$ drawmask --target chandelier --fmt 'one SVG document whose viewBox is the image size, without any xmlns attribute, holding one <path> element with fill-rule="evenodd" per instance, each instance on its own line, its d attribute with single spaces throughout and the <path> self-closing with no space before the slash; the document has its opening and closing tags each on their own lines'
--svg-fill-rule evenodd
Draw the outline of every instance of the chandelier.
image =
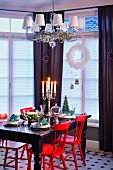
<svg viewBox="0 0 113 170">
<path fill-rule="evenodd" d="M 38 42 L 49 43 L 49 46 L 53 48 L 56 46 L 56 40 L 59 40 L 62 44 L 65 40 L 69 41 L 73 41 L 78 39 L 77 38 L 81 35 L 80 34 L 84 29 L 84 18 L 79 18 L 79 20 L 77 16 L 71 16 L 69 22 L 69 23 L 68 27 L 66 23 L 63 23 L 62 14 L 55 14 L 54 11 L 54 0 L 52 0 L 52 11 L 50 14 L 50 23 L 45 23 L 44 14 L 36 14 L 35 22 L 33 22 L 32 18 L 33 17 L 28 15 L 24 17 L 23 27 L 22 28 L 26 30 L 26 38 L 30 40 L 32 40 Z M 44 26 L 44 30 L 43 28 Z"/>
</svg>

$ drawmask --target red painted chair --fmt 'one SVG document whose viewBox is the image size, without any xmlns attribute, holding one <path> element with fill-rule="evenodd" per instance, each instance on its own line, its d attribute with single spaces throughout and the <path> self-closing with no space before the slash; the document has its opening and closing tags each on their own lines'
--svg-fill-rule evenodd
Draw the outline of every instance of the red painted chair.
<svg viewBox="0 0 113 170">
<path fill-rule="evenodd" d="M 66 145 L 67 144 L 71 145 L 72 149 L 72 151 L 68 153 L 65 157 L 65 160 L 68 161 L 72 161 L 76 164 L 75 165 L 76 170 L 78 170 L 78 167 L 76 155 L 78 155 L 76 152 L 75 146 L 77 145 L 80 152 L 79 156 L 80 155 L 82 160 L 84 164 L 85 167 L 86 165 L 86 164 L 83 153 L 81 148 L 82 134 L 84 126 L 84 124 L 86 120 L 86 114 L 82 115 L 84 116 L 77 116 L 75 121 L 76 125 L 75 129 L 74 136 L 67 135 L 66 141 Z M 74 160 L 68 158 L 72 153 L 73 155 Z"/>
<path fill-rule="evenodd" d="M 41 156 L 43 164 L 43 170 L 46 170 L 46 164 L 50 166 L 48 168 L 53 170 L 54 168 L 54 167 L 65 170 L 67 169 L 66 166 L 65 161 L 63 155 L 63 154 L 65 151 L 64 147 L 65 145 L 66 138 L 68 133 L 69 125 L 70 127 L 70 122 L 65 122 L 67 123 L 55 124 L 53 128 L 54 132 L 54 140 L 52 141 L 55 141 L 51 144 L 44 144 L 42 154 L 41 152 Z M 57 165 L 54 165 L 53 160 L 54 158 L 58 158 L 56 157 L 60 157 L 60 161 L 61 159 L 64 167 L 63 168 Z M 59 130 L 61 133 L 59 139 L 59 141 L 57 138 L 57 134 Z M 49 157 L 50 159 L 50 160 L 48 163 L 45 159 L 45 157 Z M 56 141 L 57 141 L 59 142 L 57 144 Z"/>
<path fill-rule="evenodd" d="M 0 113 L 0 125 L 4 124 L 4 121 L 6 121 L 8 116 L 7 115 L 6 113 Z"/>
<path fill-rule="evenodd" d="M 1 139 L 0 146 L 0 148 L 5 149 L 5 152 L 4 161 L 2 164 L 0 161 L 0 166 L 15 168 L 15 170 L 18 170 L 18 161 L 19 159 L 22 160 L 28 160 L 28 144 L 23 143 L 19 142 L 17 142 L 6 140 Z M 0 123 L 1 125 L 4 124 L 4 119 L 7 119 L 7 114 L 5 113 L 0 113 Z M 9 150 L 11 150 L 15 151 L 15 155 L 13 156 L 9 156 L 8 154 Z M 25 149 L 27 153 L 27 157 L 26 158 L 24 157 L 23 156 Z M 19 157 L 18 152 L 21 148 L 22 150 L 20 157 Z M 10 163 L 15 162 L 15 164 L 13 165 Z"/>
<path fill-rule="evenodd" d="M 35 107 L 29 107 L 25 108 L 21 108 L 20 111 L 21 113 L 25 112 L 29 112 L 35 110 Z"/>
</svg>

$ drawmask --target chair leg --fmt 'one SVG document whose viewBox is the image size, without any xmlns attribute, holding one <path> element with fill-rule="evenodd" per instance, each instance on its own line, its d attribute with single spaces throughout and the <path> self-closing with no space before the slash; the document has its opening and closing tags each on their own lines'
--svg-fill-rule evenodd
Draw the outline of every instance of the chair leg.
<svg viewBox="0 0 113 170">
<path fill-rule="evenodd" d="M 79 142 L 78 146 L 82 160 L 84 164 L 85 167 L 86 165 L 86 164 L 83 153 L 81 147 L 80 143 Z"/>
<path fill-rule="evenodd" d="M 53 158 L 49 158 L 51 159 L 51 162 L 52 170 L 54 170 L 54 165 Z"/>
<path fill-rule="evenodd" d="M 20 158 L 21 160 L 23 156 L 24 154 L 25 149 L 27 153 L 28 148 L 28 144 L 27 144 L 22 148 L 22 152 Z"/>
<path fill-rule="evenodd" d="M 64 168 L 64 170 L 66 170 L 66 168 L 67 170 L 66 165 L 63 155 L 60 156 L 60 157 L 62 161 Z"/>
<path fill-rule="evenodd" d="M 22 152 L 20 158 L 21 159 L 22 158 L 24 154 L 25 146 L 22 148 Z"/>
<path fill-rule="evenodd" d="M 31 163 L 32 155 L 32 151 L 33 150 L 29 149 L 27 151 L 28 164 L 27 170 L 32 170 Z"/>
<path fill-rule="evenodd" d="M 74 160 L 75 165 L 76 169 L 77 170 L 78 170 L 78 165 L 76 157 L 76 152 L 73 144 L 72 148 Z"/>
<path fill-rule="evenodd" d="M 6 164 L 8 153 L 8 148 L 6 148 L 4 161 L 4 167 Z"/>
<path fill-rule="evenodd" d="M 15 170 L 18 170 L 18 150 L 16 148 L 15 155 L 15 159 L 14 157 L 15 161 Z"/>
<path fill-rule="evenodd" d="M 45 170 L 45 156 L 43 156 L 43 170 Z"/>
</svg>

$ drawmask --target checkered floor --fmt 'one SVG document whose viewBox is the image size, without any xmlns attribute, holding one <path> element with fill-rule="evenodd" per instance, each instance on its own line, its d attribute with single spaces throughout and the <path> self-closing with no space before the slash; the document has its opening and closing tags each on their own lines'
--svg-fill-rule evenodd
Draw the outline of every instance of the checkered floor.
<svg viewBox="0 0 113 170">
<path fill-rule="evenodd" d="M 113 170 L 113 155 L 109 153 L 96 152 L 90 151 L 86 151 L 86 168 L 83 164 L 79 157 L 78 156 L 78 160 L 79 170 Z M 19 159 L 19 170 L 27 170 L 27 161 L 20 161 Z M 71 170 L 75 170 L 75 168 L 74 163 L 70 162 L 66 162 L 67 168 L 67 169 Z M 0 163 L 2 163 L 4 158 L 4 153 L 5 153 L 3 149 L 0 149 Z M 55 160 L 56 165 L 57 164 L 61 164 L 62 163 L 57 160 Z M 13 155 L 14 154 L 13 151 L 9 151 L 9 155 Z M 14 168 L 4 168 L 7 170 L 11 170 Z M 67 151 L 70 148 L 66 148 Z M 33 159 L 32 161 L 32 166 L 33 164 Z M 70 159 L 72 156 L 71 154 Z M 57 168 L 54 169 L 57 170 Z M 21 151 L 20 152 L 21 154 Z"/>
</svg>

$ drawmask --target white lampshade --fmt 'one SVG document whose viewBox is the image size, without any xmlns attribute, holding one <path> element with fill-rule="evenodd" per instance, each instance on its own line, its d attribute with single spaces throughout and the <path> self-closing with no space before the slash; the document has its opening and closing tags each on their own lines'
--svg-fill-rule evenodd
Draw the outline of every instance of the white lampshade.
<svg viewBox="0 0 113 170">
<path fill-rule="evenodd" d="M 52 25 L 48 23 L 47 23 L 45 27 L 45 31 L 52 32 Z"/>
<path fill-rule="evenodd" d="M 44 14 L 36 14 L 35 24 L 41 26 L 45 26 Z"/>
<path fill-rule="evenodd" d="M 61 26 L 61 30 L 65 32 L 67 31 L 67 24 L 65 23 L 64 22 Z"/>
<path fill-rule="evenodd" d="M 54 25 L 57 26 L 61 26 L 63 24 L 62 15 L 60 14 L 55 14 L 54 17 Z"/>
<path fill-rule="evenodd" d="M 78 20 L 78 28 L 80 29 L 84 29 L 84 19 L 82 18 Z"/>
<path fill-rule="evenodd" d="M 39 32 L 40 30 L 39 26 L 34 23 L 36 22 L 33 22 L 33 25 L 31 29 L 32 32 Z"/>
<path fill-rule="evenodd" d="M 32 27 L 32 23 L 33 21 L 31 16 L 25 16 L 24 19 L 22 28 L 25 29 L 27 28 L 31 28 Z"/>
<path fill-rule="evenodd" d="M 72 27 L 78 27 L 78 17 L 76 16 L 71 16 L 69 22 L 69 26 Z"/>
</svg>

